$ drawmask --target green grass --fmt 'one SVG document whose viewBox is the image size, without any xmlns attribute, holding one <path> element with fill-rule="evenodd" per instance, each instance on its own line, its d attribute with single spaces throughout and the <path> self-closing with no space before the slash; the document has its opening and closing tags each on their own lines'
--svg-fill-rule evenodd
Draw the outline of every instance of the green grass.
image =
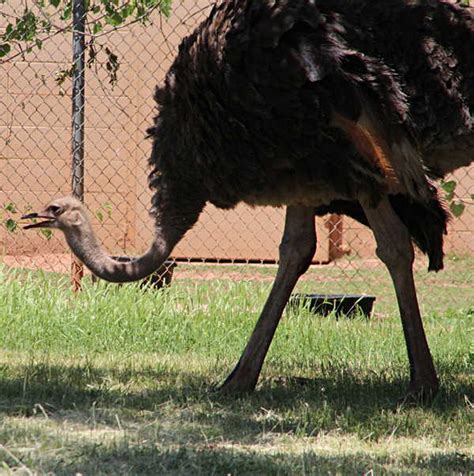
<svg viewBox="0 0 474 476">
<path fill-rule="evenodd" d="M 222 381 L 235 364 L 251 332 L 270 287 L 273 269 L 229 267 L 234 279 L 226 279 L 225 273 L 205 282 L 178 278 L 169 290 L 157 292 L 140 290 L 137 286 L 90 285 L 87 281 L 81 294 L 73 295 L 66 278 L 38 273 L 0 271 L 0 474 L 11 471 L 62 474 L 298 474 L 362 474 L 372 470 L 377 474 L 466 474 L 474 469 L 472 426 L 474 348 L 472 342 L 473 291 L 467 284 L 472 274 L 473 259 L 451 262 L 446 274 L 424 279 L 420 285 L 425 326 L 443 386 L 431 407 L 412 408 L 396 404 L 407 384 L 407 358 L 400 325 L 387 275 L 379 268 L 354 275 L 351 283 L 335 269 L 317 267 L 301 284 L 299 290 L 341 292 L 358 290 L 377 294 L 376 318 L 349 320 L 317 317 L 303 309 L 285 314 L 267 358 L 258 389 L 252 396 L 233 398 L 216 393 L 212 386 Z M 259 281 L 245 281 L 258 273 Z"/>
</svg>

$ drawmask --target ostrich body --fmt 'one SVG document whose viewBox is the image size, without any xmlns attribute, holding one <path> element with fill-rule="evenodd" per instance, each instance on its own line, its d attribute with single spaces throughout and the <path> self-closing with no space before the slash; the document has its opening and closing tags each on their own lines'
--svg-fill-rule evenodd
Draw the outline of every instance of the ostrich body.
<svg viewBox="0 0 474 476">
<path fill-rule="evenodd" d="M 414 243 L 429 256 L 429 270 L 440 270 L 443 265 L 443 237 L 448 216 L 438 196 L 433 180 L 474 161 L 474 132 L 471 112 L 474 108 L 474 37 L 472 10 L 441 1 L 389 0 L 384 2 L 328 0 L 229 0 L 218 2 L 204 22 L 183 43 L 162 87 L 155 91 L 160 110 L 149 133 L 153 140 L 149 183 L 154 192 L 151 211 L 156 220 L 156 236 L 148 252 L 129 263 L 117 262 L 100 248 L 79 202 L 68 198 L 55 201 L 41 213 L 28 216 L 44 217 L 47 221 L 33 226 L 61 227 L 73 252 L 99 277 L 118 282 L 140 279 L 159 267 L 185 233 L 193 226 L 207 202 L 228 210 L 238 204 L 287 206 L 285 229 L 280 249 L 280 263 L 274 286 L 241 359 L 222 387 L 229 392 L 249 391 L 255 387 L 266 354 L 287 301 L 300 275 L 306 271 L 317 247 L 313 216 L 331 212 L 344 213 L 371 227 L 376 238 L 377 252 L 392 276 L 398 300 L 410 365 L 410 392 L 416 395 L 432 395 L 438 390 L 438 380 L 423 329 L 413 278 Z"/>
</svg>

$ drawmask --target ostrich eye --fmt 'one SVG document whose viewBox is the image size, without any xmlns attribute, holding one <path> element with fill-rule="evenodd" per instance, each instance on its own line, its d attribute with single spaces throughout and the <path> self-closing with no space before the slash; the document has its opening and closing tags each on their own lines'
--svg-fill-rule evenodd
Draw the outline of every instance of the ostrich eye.
<svg viewBox="0 0 474 476">
<path fill-rule="evenodd" d="M 52 205 L 48 207 L 48 211 L 49 211 L 55 216 L 57 216 L 61 214 L 63 210 L 62 209 L 60 206 L 56 205 Z"/>
</svg>

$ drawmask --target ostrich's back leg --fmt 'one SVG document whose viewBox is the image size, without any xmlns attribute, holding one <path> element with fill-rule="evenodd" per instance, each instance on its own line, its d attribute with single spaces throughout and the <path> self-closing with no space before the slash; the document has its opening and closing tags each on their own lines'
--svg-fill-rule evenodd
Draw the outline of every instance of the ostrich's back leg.
<svg viewBox="0 0 474 476">
<path fill-rule="evenodd" d="M 438 380 L 423 327 L 417 299 L 412 267 L 414 259 L 414 252 L 408 231 L 396 214 L 387 199 L 385 199 L 375 208 L 362 204 L 364 210 L 377 242 L 377 254 L 387 267 L 394 283 L 408 354 L 410 366 L 410 380 L 409 395 L 420 399 L 431 398 L 438 391 Z"/>
<path fill-rule="evenodd" d="M 238 393 L 252 391 L 255 387 L 265 358 L 285 306 L 298 279 L 308 268 L 314 255 L 316 247 L 316 238 L 314 214 L 314 209 L 305 207 L 287 207 L 285 227 L 280 249 L 280 261 L 277 275 L 270 294 L 250 339 L 236 367 L 223 384 L 221 389 L 230 393 Z"/>
</svg>

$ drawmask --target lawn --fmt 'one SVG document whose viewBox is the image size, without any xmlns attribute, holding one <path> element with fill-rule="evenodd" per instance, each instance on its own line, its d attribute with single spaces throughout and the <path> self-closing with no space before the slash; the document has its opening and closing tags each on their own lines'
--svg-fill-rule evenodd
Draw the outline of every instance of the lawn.
<svg viewBox="0 0 474 476">
<path fill-rule="evenodd" d="M 378 296 L 375 315 L 370 321 L 360 317 L 350 320 L 315 316 L 302 308 L 285 314 L 271 348 L 256 393 L 235 399 L 215 392 L 214 385 L 222 381 L 238 359 L 269 290 L 274 268 L 236 267 L 202 280 L 192 279 L 193 267 L 182 266 L 172 287 L 164 291 L 144 291 L 135 285 L 119 286 L 86 282 L 83 292 L 74 296 L 65 277 L 35 272 L 13 272 L 0 267 L 0 466 L 0 474 L 17 471 L 21 474 L 191 474 L 195 475 L 298 474 L 428 474 L 466 474 L 474 470 L 473 405 L 472 371 L 474 362 L 473 329 L 474 300 L 472 259 L 452 259 L 446 273 L 423 278 L 420 287 L 425 326 L 442 383 L 441 391 L 431 406 L 417 408 L 397 404 L 407 384 L 407 358 L 400 324 L 386 272 L 377 268 L 353 274 L 332 268 L 315 267 L 300 285 L 299 290 L 343 292 L 363 289 Z M 211 272 L 213 268 L 200 268 L 200 273 Z"/>
</svg>

